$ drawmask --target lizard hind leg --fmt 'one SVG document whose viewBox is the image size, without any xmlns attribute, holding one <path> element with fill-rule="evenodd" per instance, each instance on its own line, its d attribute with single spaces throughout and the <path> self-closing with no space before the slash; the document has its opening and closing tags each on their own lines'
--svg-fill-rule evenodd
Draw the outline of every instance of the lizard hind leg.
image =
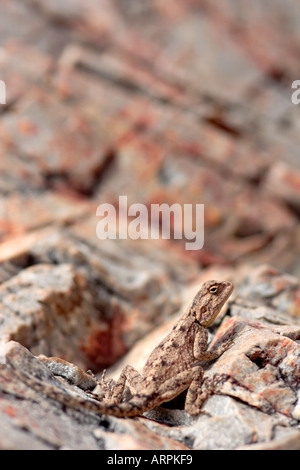
<svg viewBox="0 0 300 470">
<path fill-rule="evenodd" d="M 185 411 L 191 415 L 199 415 L 201 407 L 205 400 L 208 398 L 209 394 L 207 390 L 202 388 L 204 384 L 203 377 L 204 373 L 201 366 L 197 366 L 192 369 L 193 373 L 193 378 L 189 386 L 186 397 L 185 404 Z"/>
<path fill-rule="evenodd" d="M 152 400 L 153 406 L 159 406 L 163 403 L 170 401 L 176 397 L 181 393 L 187 389 L 188 389 L 190 385 L 193 380 L 194 373 L 194 369 L 188 369 L 183 371 L 172 377 L 171 377 L 161 384 L 154 395 L 156 397 Z M 148 386 L 148 390 L 150 391 L 150 387 Z"/>
<path fill-rule="evenodd" d="M 126 383 L 127 383 L 131 394 L 134 395 L 138 393 L 142 388 L 143 383 L 144 379 L 139 373 L 139 372 L 130 365 L 127 365 L 122 371 L 117 381 L 113 387 L 110 399 L 109 401 L 112 403 L 122 403 L 123 394 L 125 387 Z"/>
</svg>

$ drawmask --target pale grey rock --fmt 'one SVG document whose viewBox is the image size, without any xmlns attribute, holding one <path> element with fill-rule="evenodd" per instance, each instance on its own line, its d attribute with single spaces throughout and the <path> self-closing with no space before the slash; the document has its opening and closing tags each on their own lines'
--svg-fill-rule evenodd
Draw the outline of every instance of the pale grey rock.
<svg viewBox="0 0 300 470">
<path fill-rule="evenodd" d="M 300 430 L 285 429 L 284 433 L 281 433 L 281 435 L 276 437 L 270 441 L 266 442 L 249 445 L 242 446 L 236 449 L 239 450 L 300 450 Z"/>
<path fill-rule="evenodd" d="M 172 402 L 153 410 L 134 420 L 126 420 L 64 407 L 43 393 L 43 383 L 50 383 L 62 393 L 73 393 L 86 397 L 85 392 L 64 379 L 58 377 L 19 343 L 8 343 L 9 359 L 14 363 L 14 368 L 38 379 L 41 385 L 40 392 L 31 387 L 10 369 L 10 361 L 0 367 L 0 394 L 5 398 L 0 403 L 0 411 L 5 417 L 9 430 L 2 440 L 0 430 L 0 444 L 5 448 L 45 448 L 72 448 L 131 449 L 191 449 L 298 448 L 300 375 L 300 323 L 294 314 L 279 312 L 275 306 L 266 305 L 275 299 L 278 291 L 273 289 L 268 298 L 256 297 L 259 287 L 255 288 L 255 282 L 259 283 L 261 278 L 260 270 L 251 273 L 251 296 L 240 294 L 244 282 L 249 285 L 249 281 L 241 279 L 238 294 L 229 304 L 222 321 L 210 328 L 211 347 L 233 335 L 233 344 L 217 361 L 204 364 L 205 378 L 213 380 L 214 392 L 204 404 L 199 416 L 191 417 L 184 410 L 184 394 Z M 82 271 L 77 271 L 68 264 L 56 266 L 46 264 L 32 267 L 15 276 L 1 287 L 2 298 L 20 295 L 20 299 L 25 298 L 26 283 L 36 286 L 35 296 L 27 298 L 21 318 L 36 318 L 29 315 L 31 305 L 43 307 L 49 303 L 53 312 L 57 312 L 58 307 L 64 305 L 62 299 L 66 296 L 70 311 L 74 316 L 81 303 L 72 299 L 84 301 L 87 289 Z M 167 322 L 139 341 L 113 371 L 114 378 L 118 375 L 125 362 L 141 369 L 144 358 L 164 335 L 169 331 L 180 312 Z M 281 277 L 279 284 L 297 290 L 298 285 L 295 279 Z M 274 282 L 274 274 L 264 267 L 264 285 Z M 80 424 L 84 436 L 79 443 L 77 428 L 73 421 Z M 20 408 L 19 396 L 28 404 L 25 417 L 24 407 Z M 2 323 L 2 327 L 11 327 L 10 321 Z M 18 302 L 12 298 L 15 309 Z M 24 434 L 24 421 L 28 431 Z M 73 292 L 68 301 L 68 292 Z M 43 310 L 39 310 L 41 319 Z"/>
<path fill-rule="evenodd" d="M 13 339 L 30 348 L 34 354 L 43 353 L 50 356 L 68 357 L 70 361 L 77 361 L 84 366 L 87 362 L 81 347 L 84 336 L 90 334 L 93 323 L 99 316 L 97 312 L 88 301 L 88 286 L 83 276 L 71 264 L 61 264 L 57 266 L 46 264 L 39 264 L 23 270 L 11 279 L 0 285 L 0 301 L 1 309 L 0 314 L 1 338 L 7 341 Z"/>
<path fill-rule="evenodd" d="M 234 317 L 225 321 L 220 328 L 215 339 L 219 340 L 222 336 L 226 337 L 231 333 L 235 334 L 233 346 L 227 351 L 212 365 L 207 373 L 208 377 L 221 376 L 222 380 L 217 388 L 220 392 L 237 398 L 268 413 L 276 411 L 282 413 L 287 416 L 291 416 L 296 402 L 296 391 L 300 383 L 300 344 L 284 335 L 284 331 L 280 331 L 280 327 L 276 326 L 274 331 L 272 326 L 259 322 L 250 321 L 239 317 Z M 299 326 L 295 325 L 295 330 L 299 332 Z"/>
<path fill-rule="evenodd" d="M 158 247 L 152 253 L 152 257 L 148 257 L 147 244 L 142 243 L 135 246 L 125 240 L 121 246 L 114 240 L 100 241 L 95 238 L 95 225 L 86 220 L 84 224 L 78 223 L 72 232 L 67 230 L 42 233 L 28 242 L 10 263 L 11 267 L 8 271 L 12 276 L 0 285 L 0 333 L 2 338 L 6 340 L 14 339 L 26 346 L 35 354 L 61 357 L 84 368 L 91 368 L 95 371 L 103 369 L 114 363 L 141 337 L 150 331 L 154 325 L 166 319 L 180 307 L 182 301 L 181 294 L 183 282 L 193 278 L 195 271 L 195 263 L 185 261 L 176 255 L 167 256 L 165 250 Z M 8 269 L 5 261 L 4 266 Z"/>
</svg>

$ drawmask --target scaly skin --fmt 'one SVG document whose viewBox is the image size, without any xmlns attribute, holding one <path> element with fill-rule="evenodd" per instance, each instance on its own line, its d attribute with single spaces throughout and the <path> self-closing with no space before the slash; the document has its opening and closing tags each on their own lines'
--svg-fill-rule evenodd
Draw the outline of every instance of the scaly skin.
<svg viewBox="0 0 300 470">
<path fill-rule="evenodd" d="M 145 365 L 141 376 L 132 366 L 125 367 L 115 385 L 103 379 L 102 384 L 104 397 L 103 401 L 87 400 L 64 393 L 59 388 L 28 375 L 18 369 L 17 373 L 31 386 L 68 407 L 81 408 L 95 412 L 122 417 L 130 417 L 139 415 L 176 397 L 183 391 L 187 390 L 185 410 L 192 415 L 199 414 L 202 404 L 212 391 L 208 388 L 203 386 L 203 370 L 198 362 L 216 359 L 232 344 L 231 339 L 214 350 L 206 350 L 208 334 L 206 328 L 211 325 L 219 313 L 222 307 L 233 291 L 233 285 L 229 282 L 209 281 L 204 283 L 186 312 L 177 322 L 171 331 L 151 353 Z M 68 370 L 68 363 L 56 358 L 48 359 L 52 371 L 56 373 L 55 368 L 57 363 L 57 374 L 65 376 L 62 370 L 62 361 Z M 87 374 L 75 366 L 70 364 L 73 376 L 72 382 L 80 386 L 80 382 Z M 126 383 L 128 384 L 132 397 L 128 402 L 122 402 L 123 393 Z M 47 358 L 42 357 L 43 362 L 47 365 Z M 69 380 L 70 370 L 67 375 Z"/>
</svg>

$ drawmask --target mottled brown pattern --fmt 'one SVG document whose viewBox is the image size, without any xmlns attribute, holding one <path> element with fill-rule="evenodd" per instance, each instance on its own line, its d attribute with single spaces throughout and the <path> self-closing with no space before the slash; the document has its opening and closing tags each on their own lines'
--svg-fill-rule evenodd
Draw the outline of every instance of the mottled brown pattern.
<svg viewBox="0 0 300 470">
<path fill-rule="evenodd" d="M 117 383 L 113 386 L 111 381 L 103 377 L 100 383 L 103 391 L 102 401 L 86 400 L 72 396 L 68 397 L 62 393 L 54 386 L 47 384 L 43 388 L 43 392 L 69 407 L 82 408 L 96 412 L 122 417 L 136 416 L 174 398 L 187 388 L 185 410 L 192 415 L 198 414 L 203 402 L 213 391 L 213 384 L 203 383 L 203 370 L 198 362 L 216 359 L 231 345 L 231 340 L 221 344 L 218 348 L 207 351 L 207 328 L 216 318 L 222 307 L 233 291 L 233 286 L 230 282 L 208 281 L 202 287 L 195 297 L 190 308 L 175 325 L 171 331 L 151 353 L 144 367 L 141 375 L 130 365 L 126 366 L 121 373 Z M 87 375 L 80 369 L 72 365 L 72 369 L 65 377 L 69 378 L 71 372 L 73 376 L 72 382 L 79 385 L 83 375 Z M 127 402 L 122 402 L 124 389 L 127 384 L 133 397 Z M 55 358 L 51 358 L 51 370 L 61 376 L 61 361 L 58 360 L 58 367 L 55 371 Z M 36 378 L 26 376 L 26 380 L 34 387 L 38 387 L 40 383 Z"/>
</svg>

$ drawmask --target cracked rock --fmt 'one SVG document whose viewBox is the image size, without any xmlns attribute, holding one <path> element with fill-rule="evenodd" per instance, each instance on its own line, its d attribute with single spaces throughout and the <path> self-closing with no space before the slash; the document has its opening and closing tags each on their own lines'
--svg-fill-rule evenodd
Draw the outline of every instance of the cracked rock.
<svg viewBox="0 0 300 470">
<path fill-rule="evenodd" d="M 55 376 L 56 370 L 51 371 L 44 364 L 48 362 L 43 358 L 38 359 L 17 342 L 9 342 L 7 360 L 0 370 L 1 409 L 8 431 L 2 441 L 4 447 L 11 448 L 45 448 L 103 448 L 112 450 L 121 449 L 228 449 L 253 448 L 300 448 L 299 433 L 300 416 L 299 412 L 300 394 L 300 325 L 295 317 L 286 314 L 284 325 L 272 320 L 271 312 L 277 312 L 274 308 L 268 310 L 268 317 L 262 314 L 260 320 L 249 312 L 258 310 L 256 305 L 249 307 L 248 299 L 238 296 L 239 315 L 235 315 L 235 299 L 227 308 L 227 314 L 219 326 L 210 327 L 211 347 L 232 336 L 233 344 L 220 358 L 211 363 L 204 363 L 205 380 L 213 380 L 214 388 L 208 400 L 204 403 L 199 416 L 191 417 L 184 410 L 184 394 L 136 419 L 121 419 L 67 407 L 62 409 L 60 402 L 47 396 L 47 390 L 43 391 L 44 384 L 50 384 L 63 394 L 74 393 L 88 399 L 84 391 L 78 388 L 74 382 Z M 131 364 L 141 369 L 147 354 L 170 329 L 173 321 L 169 322 L 139 341 L 112 372 L 115 378 L 125 364 Z M 80 444 L 67 428 L 75 418 L 84 424 L 86 435 Z M 61 265 L 53 277 L 52 288 L 61 284 L 59 280 L 62 272 L 68 273 L 71 284 L 74 280 L 74 273 L 68 265 Z M 36 285 L 40 290 L 44 285 L 42 272 L 48 269 L 47 265 L 41 265 L 37 268 L 29 271 L 29 276 L 40 275 Z M 12 278 L 16 284 L 10 284 L 10 295 L 15 295 L 22 284 L 23 275 Z M 21 395 L 28 405 L 28 412 L 20 411 L 18 399 Z M 39 386 L 32 387 L 24 377 L 24 373 L 38 380 Z M 47 421 L 47 431 L 41 421 L 36 429 L 35 419 L 36 415 Z M 57 295 L 50 297 L 51 289 L 48 284 L 48 297 L 54 307 Z M 41 417 L 45 410 L 52 410 L 47 418 Z M 61 424 L 62 433 L 57 435 L 54 430 Z M 246 305 L 245 309 L 246 315 L 242 317 L 243 301 Z M 261 314 L 267 307 L 260 305 Z M 24 421 L 28 430 L 24 436 Z M 182 311 L 174 316 L 174 322 Z M 290 279 L 294 285 L 296 279 Z M 54 411 L 56 418 L 51 417 Z"/>
</svg>

